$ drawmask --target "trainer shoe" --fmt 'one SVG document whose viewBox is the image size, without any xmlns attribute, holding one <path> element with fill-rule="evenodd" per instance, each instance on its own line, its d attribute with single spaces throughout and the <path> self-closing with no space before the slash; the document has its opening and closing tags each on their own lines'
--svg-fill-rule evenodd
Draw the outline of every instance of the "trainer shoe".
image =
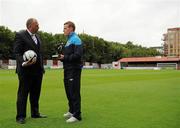
<svg viewBox="0 0 180 128">
<path fill-rule="evenodd" d="M 72 117 L 74 115 L 72 113 L 68 112 L 64 114 L 63 117 L 68 119 Z"/>
<path fill-rule="evenodd" d="M 76 118 L 72 116 L 72 117 L 67 120 L 66 119 L 66 123 L 72 123 L 80 121 Z"/>
</svg>

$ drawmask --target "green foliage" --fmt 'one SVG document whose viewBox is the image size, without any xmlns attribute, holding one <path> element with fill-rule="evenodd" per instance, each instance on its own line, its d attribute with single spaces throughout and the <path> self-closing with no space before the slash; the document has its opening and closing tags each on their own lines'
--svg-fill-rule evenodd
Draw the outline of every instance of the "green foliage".
<svg viewBox="0 0 180 128">
<path fill-rule="evenodd" d="M 55 44 L 53 35 L 50 33 L 40 31 L 39 33 L 38 33 L 41 38 L 41 39 L 43 43 L 42 42 L 42 47 L 44 55 L 44 59 L 48 59 L 51 58 L 52 54 L 53 54 L 55 49 L 54 50 L 54 46 Z"/>
<path fill-rule="evenodd" d="M 16 34 L 7 28 L 3 26 L 0 26 L 0 59 L 4 59 L 13 58 L 13 43 L 15 35 Z"/>
<path fill-rule="evenodd" d="M 160 55 L 160 53 L 155 50 L 155 49 L 143 47 L 140 45 L 134 45 L 133 42 L 129 41 L 126 44 L 122 44 L 118 42 L 110 42 L 98 37 L 85 34 L 79 34 L 80 38 L 82 39 L 83 45 L 83 49 L 84 53 L 83 60 L 87 62 L 91 62 L 91 63 L 95 62 L 99 64 L 106 63 L 111 63 L 112 61 L 116 61 L 124 57 L 136 57 L 153 56 Z M 63 34 L 57 34 L 53 35 L 52 33 L 42 32 L 44 31 L 39 31 L 39 34 L 42 40 L 44 56 L 45 59 L 52 59 L 52 55 L 57 53 L 57 48 L 60 43 L 66 43 L 67 39 Z M 3 26 L 0 26 L 0 59 L 4 59 L 13 58 L 13 44 L 15 33 Z"/>
</svg>

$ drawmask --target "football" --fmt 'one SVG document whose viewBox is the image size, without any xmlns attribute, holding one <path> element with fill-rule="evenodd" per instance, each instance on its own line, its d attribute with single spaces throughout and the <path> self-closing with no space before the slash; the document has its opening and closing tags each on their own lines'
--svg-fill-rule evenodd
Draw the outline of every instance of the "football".
<svg viewBox="0 0 180 128">
<path fill-rule="evenodd" d="M 37 55 L 33 50 L 29 50 L 25 52 L 24 51 L 23 57 L 24 61 L 28 61 L 34 59 L 32 58 L 37 57 Z"/>
</svg>

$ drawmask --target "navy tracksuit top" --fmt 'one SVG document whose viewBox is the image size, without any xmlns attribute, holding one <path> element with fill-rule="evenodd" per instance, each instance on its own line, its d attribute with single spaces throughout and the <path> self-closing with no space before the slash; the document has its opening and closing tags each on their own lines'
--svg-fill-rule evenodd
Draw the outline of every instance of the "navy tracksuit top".
<svg viewBox="0 0 180 128">
<path fill-rule="evenodd" d="M 63 52 L 64 56 L 63 65 L 64 69 L 71 69 L 75 68 L 79 69 L 82 68 L 82 61 L 83 49 L 81 40 L 75 32 L 73 32 L 68 36 L 68 40 L 64 48 Z"/>
</svg>

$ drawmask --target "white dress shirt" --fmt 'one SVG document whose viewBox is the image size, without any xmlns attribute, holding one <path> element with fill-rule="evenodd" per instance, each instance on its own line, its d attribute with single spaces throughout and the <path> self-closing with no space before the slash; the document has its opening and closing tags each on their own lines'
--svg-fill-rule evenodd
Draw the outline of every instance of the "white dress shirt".
<svg viewBox="0 0 180 128">
<path fill-rule="evenodd" d="M 28 32 L 35 43 L 36 44 L 38 44 L 37 38 L 36 38 L 35 34 L 33 34 L 27 29 Z"/>
</svg>

